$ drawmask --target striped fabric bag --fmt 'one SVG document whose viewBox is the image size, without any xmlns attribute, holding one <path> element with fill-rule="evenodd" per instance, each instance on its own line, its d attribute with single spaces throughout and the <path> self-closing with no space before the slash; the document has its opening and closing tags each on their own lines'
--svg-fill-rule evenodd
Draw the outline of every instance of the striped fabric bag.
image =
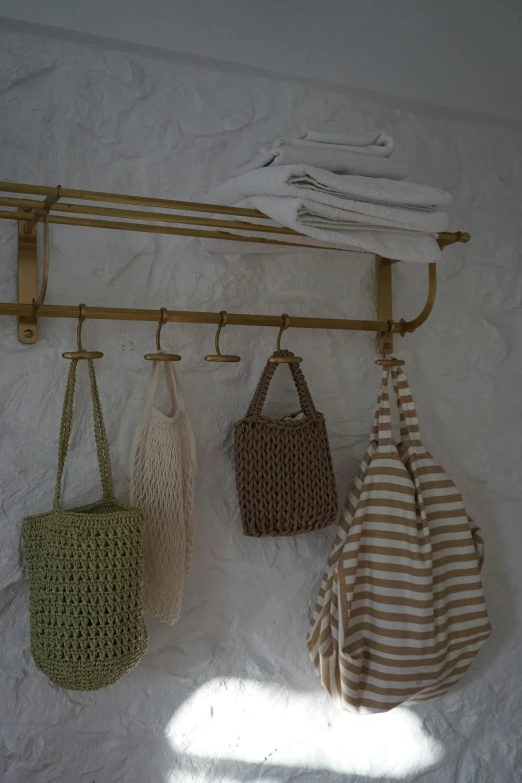
<svg viewBox="0 0 522 783">
<path fill-rule="evenodd" d="M 346 710 L 363 714 L 387 711 L 400 704 L 425 701 L 446 693 L 462 676 L 491 631 L 480 578 L 483 556 L 483 541 L 478 527 L 467 515 L 459 492 L 421 443 L 415 407 L 405 375 L 399 367 L 385 367 L 382 376 L 382 384 L 370 445 L 360 466 L 338 532 L 322 582 L 307 642 L 310 657 L 327 692 Z M 401 443 L 395 446 L 392 437 L 388 384 L 390 373 L 399 404 Z"/>
</svg>

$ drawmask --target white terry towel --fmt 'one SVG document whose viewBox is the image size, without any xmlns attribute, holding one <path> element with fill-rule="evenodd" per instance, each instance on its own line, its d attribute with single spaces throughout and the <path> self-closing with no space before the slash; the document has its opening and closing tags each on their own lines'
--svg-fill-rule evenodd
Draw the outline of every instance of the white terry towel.
<svg viewBox="0 0 522 783">
<path fill-rule="evenodd" d="M 336 221 L 339 212 L 345 212 L 328 206 L 298 198 L 254 196 L 237 202 L 234 206 L 257 209 L 271 218 L 279 224 L 292 228 L 300 233 L 319 241 L 320 245 L 357 251 L 372 253 L 397 260 L 416 262 L 432 262 L 440 259 L 440 250 L 436 241 L 435 234 L 359 223 L 348 224 L 343 217 Z M 278 252 L 286 248 L 277 245 L 259 245 L 243 243 L 244 247 L 240 247 L 234 243 L 222 241 L 218 244 L 213 243 L 211 249 L 221 252 Z M 256 237 L 284 241 L 297 241 L 304 244 L 316 244 L 310 239 L 273 234 L 256 233 Z M 228 233 L 240 240 L 241 235 L 240 230 Z"/>
<path fill-rule="evenodd" d="M 307 236 L 294 237 L 272 234 L 256 233 L 257 240 L 263 238 L 274 240 L 291 241 L 295 246 L 253 243 L 242 241 L 243 236 L 252 236 L 251 232 L 227 231 L 230 235 L 230 241 L 208 239 L 203 242 L 205 250 L 221 255 L 226 254 L 256 255 L 263 254 L 300 253 L 299 245 L 312 245 L 321 249 L 333 251 L 338 250 L 348 250 L 374 254 L 400 261 L 419 263 L 437 262 L 442 256 L 434 235 L 421 233 L 389 231 L 365 231 L 353 230 L 344 234 L 331 230 L 324 230 L 310 227 L 304 228 L 295 217 L 294 206 L 287 211 L 282 203 L 280 210 L 274 210 L 272 214 L 284 219 L 286 223 Z M 256 204 L 258 200 L 254 197 L 251 203 Z M 263 206 L 260 199 L 259 208 Z"/>
<path fill-rule="evenodd" d="M 316 144 L 336 146 L 341 146 L 347 151 L 357 154 L 371 155 L 383 157 L 387 157 L 391 156 L 395 149 L 395 143 L 392 137 L 381 131 L 375 131 L 359 135 L 350 133 L 342 134 L 323 132 L 318 132 L 307 130 L 298 136 L 295 141 L 300 140 L 305 144 Z"/>
<path fill-rule="evenodd" d="M 273 197 L 296 198 L 302 201 L 304 210 L 313 214 L 320 204 L 329 207 L 333 229 L 340 221 L 350 226 L 356 222 L 370 227 L 385 227 L 433 233 L 446 230 L 448 220 L 447 213 L 437 208 L 450 203 L 452 195 L 439 189 L 413 183 L 345 175 L 338 175 L 309 166 L 298 165 L 257 170 L 232 179 L 219 186 L 204 198 L 205 202 L 240 206 L 238 202 L 255 197 Z M 301 212 L 303 226 L 307 225 L 306 213 Z M 327 216 L 323 209 L 322 217 Z"/>
<path fill-rule="evenodd" d="M 251 161 L 235 169 L 233 173 L 239 175 L 265 167 L 304 164 L 329 171 L 338 174 L 385 178 L 397 180 L 405 179 L 408 173 L 406 162 L 398 158 L 380 157 L 352 152 L 350 148 L 337 145 L 307 143 L 300 140 L 282 140 L 272 147 L 269 151 L 261 153 Z"/>
<path fill-rule="evenodd" d="M 307 130 L 295 138 L 281 139 L 273 143 L 270 149 L 263 151 L 252 160 L 236 168 L 234 176 L 267 166 L 303 164 L 325 169 L 334 173 L 387 178 L 402 180 L 409 174 L 406 161 L 399 158 L 389 159 L 395 149 L 395 142 L 389 135 L 381 131 L 374 131 L 362 135 L 350 134 L 336 134 Z"/>
<path fill-rule="evenodd" d="M 441 257 L 435 234 L 446 229 L 448 217 L 446 213 L 436 208 L 451 202 L 451 195 L 438 189 L 411 183 L 352 176 L 343 176 L 306 166 L 289 166 L 257 170 L 230 180 L 209 193 L 203 200 L 208 203 L 224 204 L 257 209 L 278 223 L 320 241 L 337 247 L 373 253 L 399 260 L 418 262 L 436 261 Z M 271 238 L 279 237 L 267 234 Z"/>
</svg>

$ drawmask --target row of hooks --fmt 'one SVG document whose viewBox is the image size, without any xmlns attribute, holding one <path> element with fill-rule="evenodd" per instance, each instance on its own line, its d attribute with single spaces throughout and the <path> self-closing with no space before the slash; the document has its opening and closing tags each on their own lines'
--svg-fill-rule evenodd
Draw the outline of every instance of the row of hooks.
<svg viewBox="0 0 522 783">
<path fill-rule="evenodd" d="M 77 351 L 66 352 L 61 355 L 66 359 L 77 360 L 97 359 L 103 357 L 103 353 L 98 351 L 88 351 L 83 348 L 82 341 L 82 326 L 87 317 L 87 309 L 85 304 L 80 304 L 77 329 Z M 159 321 L 156 333 L 156 352 L 145 354 L 144 359 L 152 361 L 181 361 L 181 355 L 164 351 L 161 347 L 161 332 L 164 325 L 167 321 L 168 308 L 161 308 Z M 226 311 L 220 311 L 220 320 L 215 337 L 215 354 L 205 355 L 205 360 L 211 362 L 240 362 L 240 356 L 222 353 L 220 349 L 220 337 L 222 329 L 227 325 L 228 315 Z M 292 355 L 292 356 L 271 356 L 269 362 L 276 364 L 296 364 L 302 362 L 302 357 Z M 277 338 L 276 349 L 277 354 L 281 351 L 281 338 L 284 331 L 290 327 L 290 317 L 287 313 L 281 316 L 282 321 Z M 405 362 L 394 357 L 386 357 L 383 352 L 383 357 L 375 363 L 382 366 L 401 366 Z"/>
<path fill-rule="evenodd" d="M 56 197 L 48 197 L 44 219 L 44 258 L 42 282 L 37 298 L 32 300 L 33 312 L 33 317 L 36 318 L 45 301 L 49 275 L 50 259 L 49 216 L 49 209 L 61 196 L 61 186 L 58 186 Z M 80 304 L 77 331 L 77 340 L 78 350 L 64 353 L 62 358 L 71 359 L 97 359 L 103 357 L 103 353 L 98 351 L 87 351 L 83 349 L 81 341 L 82 326 L 87 316 L 87 310 L 85 304 Z M 159 321 L 156 334 L 156 352 L 146 354 L 144 358 L 153 361 L 181 361 L 181 355 L 162 351 L 160 341 L 161 329 L 167 321 L 168 308 L 161 308 Z M 220 349 L 219 340 L 222 328 L 227 324 L 228 316 L 227 311 L 220 311 L 220 321 L 215 338 L 215 354 L 210 354 L 205 357 L 206 361 L 213 362 L 240 362 L 240 356 L 222 353 Z M 298 363 L 302 361 L 301 357 L 292 356 L 290 357 L 270 357 L 270 363 Z M 280 344 L 282 332 L 290 326 L 290 318 L 288 314 L 282 314 L 282 323 L 277 340 L 277 351 L 280 351 Z"/>
<path fill-rule="evenodd" d="M 97 359 L 103 357 L 103 353 L 98 351 L 88 351 L 83 348 L 82 341 L 82 326 L 87 317 L 87 309 L 85 304 L 80 304 L 77 331 L 77 351 L 66 352 L 61 355 L 66 359 L 77 360 Z M 181 355 L 164 351 L 161 347 L 161 332 L 164 325 L 167 321 L 168 308 L 161 308 L 159 321 L 156 333 L 156 352 L 145 354 L 144 359 L 152 361 L 181 361 Z M 228 321 L 228 315 L 226 311 L 220 311 L 220 319 L 215 338 L 215 354 L 205 355 L 205 360 L 211 362 L 240 362 L 240 356 L 222 353 L 220 349 L 220 333 Z M 303 358 L 296 356 L 272 356 L 269 361 L 273 363 L 300 363 Z M 288 314 L 282 314 L 282 322 L 277 339 L 277 352 L 281 351 L 281 340 L 282 334 L 290 325 L 290 318 Z"/>
</svg>

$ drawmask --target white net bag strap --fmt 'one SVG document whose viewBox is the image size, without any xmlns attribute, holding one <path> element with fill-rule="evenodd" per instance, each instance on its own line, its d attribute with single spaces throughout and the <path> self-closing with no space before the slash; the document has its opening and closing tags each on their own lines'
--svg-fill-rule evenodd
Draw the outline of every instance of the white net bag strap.
<svg viewBox="0 0 522 783">
<path fill-rule="evenodd" d="M 166 383 L 169 393 L 172 405 L 174 410 L 179 410 L 182 415 L 183 424 L 187 441 L 188 452 L 194 475 L 197 471 L 197 452 L 195 438 L 192 426 L 186 408 L 177 375 L 171 362 L 165 362 L 164 364 Z"/>
<path fill-rule="evenodd" d="M 143 510 L 145 521 L 145 578 L 144 601 L 149 611 L 164 622 L 175 623 L 179 617 L 185 577 L 194 559 L 194 480 L 197 468 L 195 439 L 176 375 L 170 362 L 163 363 L 170 404 L 168 412 L 164 414 L 154 406 L 160 371 L 159 363 L 154 361 L 149 380 L 144 411 L 135 435 L 131 452 L 131 482 L 130 486 L 131 502 Z"/>
<path fill-rule="evenodd" d="M 183 490 L 187 523 L 186 533 L 187 537 L 186 546 L 185 575 L 189 572 L 194 561 L 195 553 L 194 493 L 194 479 L 198 469 L 196 444 L 193 429 L 185 405 L 177 375 L 171 362 L 164 362 L 166 383 L 172 403 L 174 409 L 179 410 L 183 429 L 183 436 L 185 440 L 185 455 L 190 463 L 190 470 L 185 470 L 183 478 Z"/>
</svg>

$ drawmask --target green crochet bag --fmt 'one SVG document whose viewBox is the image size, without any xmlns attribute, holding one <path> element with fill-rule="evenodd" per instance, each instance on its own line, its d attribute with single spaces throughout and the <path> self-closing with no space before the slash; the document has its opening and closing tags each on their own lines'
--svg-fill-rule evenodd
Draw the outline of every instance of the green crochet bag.
<svg viewBox="0 0 522 783">
<path fill-rule="evenodd" d="M 59 440 L 58 467 L 53 509 L 46 513 L 25 518 L 22 527 L 22 540 L 29 571 L 31 651 L 37 667 L 58 687 L 74 690 L 97 690 L 111 685 L 132 669 L 144 654 L 147 644 L 147 633 L 142 614 L 142 599 L 144 560 L 143 541 L 143 518 L 141 512 L 118 501 L 114 494 L 109 450 L 93 363 L 88 361 L 94 420 L 94 427 L 103 494 L 102 499 L 89 505 L 65 511 L 61 507 L 62 476 L 70 437 L 78 360 L 72 360 L 66 388 Z"/>
</svg>

